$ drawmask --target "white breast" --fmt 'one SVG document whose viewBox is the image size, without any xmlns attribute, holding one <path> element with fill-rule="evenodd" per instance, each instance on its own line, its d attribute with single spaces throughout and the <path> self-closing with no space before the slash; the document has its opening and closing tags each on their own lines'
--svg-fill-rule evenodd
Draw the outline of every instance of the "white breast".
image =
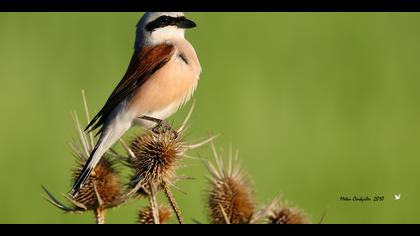
<svg viewBox="0 0 420 236">
<path fill-rule="evenodd" d="M 170 116 L 178 110 L 180 106 L 180 104 L 176 103 L 172 103 L 172 104 L 168 106 L 161 110 L 155 111 L 150 111 L 143 114 L 138 115 L 139 118 L 142 115 L 151 117 L 159 119 L 164 120 Z M 154 122 L 142 119 L 136 118 L 134 121 L 135 124 L 139 126 L 143 127 L 147 129 L 151 128 L 157 125 L 156 124 L 155 122 Z"/>
</svg>

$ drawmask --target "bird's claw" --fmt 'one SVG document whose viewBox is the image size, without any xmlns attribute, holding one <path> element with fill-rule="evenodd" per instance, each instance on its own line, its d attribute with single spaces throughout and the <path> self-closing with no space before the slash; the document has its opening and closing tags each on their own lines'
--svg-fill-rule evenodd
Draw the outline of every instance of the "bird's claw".
<svg viewBox="0 0 420 236">
<path fill-rule="evenodd" d="M 160 120 L 157 125 L 153 128 L 152 127 L 152 131 L 156 134 L 160 134 L 168 132 L 172 132 L 172 133 L 174 136 L 175 139 L 176 137 L 177 139 L 178 135 L 177 131 L 173 129 L 171 125 L 170 125 L 166 122 L 164 120 Z"/>
<path fill-rule="evenodd" d="M 141 116 L 140 119 L 142 119 L 154 122 L 157 124 L 156 126 L 152 128 L 152 132 L 153 132 L 156 134 L 160 134 L 165 133 L 169 131 L 173 133 L 175 140 L 178 136 L 178 132 L 172 128 L 173 127 L 163 120 L 157 118 L 146 116 Z"/>
</svg>

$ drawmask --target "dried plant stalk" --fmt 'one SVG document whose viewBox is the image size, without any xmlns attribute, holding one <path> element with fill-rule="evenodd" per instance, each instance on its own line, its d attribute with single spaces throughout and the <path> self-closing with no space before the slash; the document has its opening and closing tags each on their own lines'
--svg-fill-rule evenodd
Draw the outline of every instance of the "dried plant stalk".
<svg viewBox="0 0 420 236">
<path fill-rule="evenodd" d="M 106 210 L 102 209 L 99 208 L 95 210 L 96 223 L 99 224 L 105 224 L 105 211 Z"/>
<path fill-rule="evenodd" d="M 173 210 L 174 211 L 176 216 L 179 223 L 180 224 L 184 224 L 184 221 L 182 216 L 181 211 L 177 204 L 175 199 L 167 183 L 163 183 L 162 186 L 163 189 Z"/>
<path fill-rule="evenodd" d="M 152 210 L 153 220 L 154 224 L 160 224 L 159 215 L 158 205 L 157 202 L 156 191 L 154 186 L 149 185 L 150 192 L 149 199 L 150 206 Z"/>
</svg>

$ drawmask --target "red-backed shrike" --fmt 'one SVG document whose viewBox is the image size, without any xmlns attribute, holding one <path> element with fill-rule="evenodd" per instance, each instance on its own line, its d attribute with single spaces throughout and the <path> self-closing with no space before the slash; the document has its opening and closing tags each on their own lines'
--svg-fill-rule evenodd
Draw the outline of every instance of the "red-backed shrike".
<svg viewBox="0 0 420 236">
<path fill-rule="evenodd" d="M 99 138 L 90 156 L 70 193 L 74 197 L 82 187 L 101 158 L 110 147 L 129 129 L 134 125 L 139 125 L 150 129 L 155 123 L 151 120 L 142 119 L 146 117 L 154 118 L 158 121 L 162 121 L 174 113 L 180 107 L 189 100 L 197 85 L 201 69 L 200 64 L 195 51 L 191 44 L 184 38 L 185 29 L 197 26 L 194 22 L 185 18 L 184 14 L 180 12 L 155 12 L 144 14 L 137 25 L 134 53 L 125 75 L 116 87 L 102 108 L 85 129 L 89 132 L 99 128 Z"/>
</svg>

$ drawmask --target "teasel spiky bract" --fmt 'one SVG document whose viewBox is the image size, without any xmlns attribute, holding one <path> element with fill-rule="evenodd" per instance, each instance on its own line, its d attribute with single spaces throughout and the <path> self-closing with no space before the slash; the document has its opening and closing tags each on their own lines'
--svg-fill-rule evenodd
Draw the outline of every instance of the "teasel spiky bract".
<svg viewBox="0 0 420 236">
<path fill-rule="evenodd" d="M 210 217 L 213 224 L 247 224 L 252 222 L 255 209 L 254 195 L 252 187 L 248 178 L 241 170 L 238 161 L 238 153 L 237 151 L 233 157 L 231 148 L 229 152 L 229 162 L 227 168 L 221 156 L 217 152 L 213 144 L 212 145 L 213 153 L 215 160 L 215 164 L 208 162 L 207 166 L 210 173 L 210 186 L 208 190 L 208 205 L 210 212 Z"/>
<path fill-rule="evenodd" d="M 127 200 L 124 193 L 120 178 L 120 174 L 116 167 L 116 162 L 111 159 L 109 151 L 103 157 L 93 171 L 86 184 L 80 190 L 78 195 L 74 198 L 68 196 L 64 196 L 72 203 L 72 206 L 67 206 L 63 204 L 44 187 L 43 188 L 48 196 L 47 200 L 60 209 L 68 213 L 79 213 L 87 211 L 94 211 L 97 223 L 102 225 L 105 221 L 105 213 L 106 209 L 112 208 L 122 204 Z M 77 115 L 72 113 L 78 135 L 78 141 L 74 141 L 69 144 L 75 157 L 76 157 L 77 161 L 76 165 L 72 172 L 72 180 L 74 182 L 81 171 L 88 158 L 90 153 L 94 146 L 94 139 L 91 133 L 87 134 L 83 132 L 83 129 Z M 82 91 L 85 112 L 88 124 L 90 120 L 86 99 L 84 91 Z"/>
</svg>

